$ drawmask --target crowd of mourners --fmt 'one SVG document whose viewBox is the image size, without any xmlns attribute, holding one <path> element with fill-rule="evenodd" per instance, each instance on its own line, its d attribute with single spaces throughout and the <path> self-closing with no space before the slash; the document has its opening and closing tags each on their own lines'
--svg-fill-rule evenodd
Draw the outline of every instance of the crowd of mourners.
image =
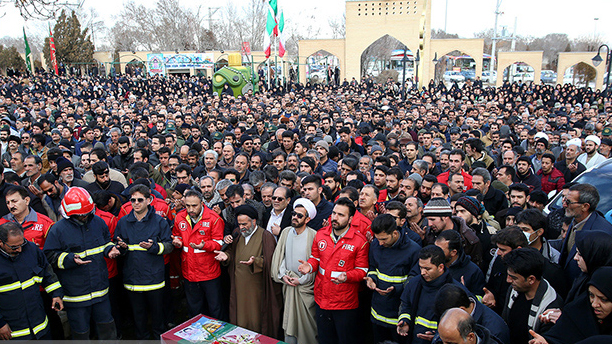
<svg viewBox="0 0 612 344">
<path fill-rule="evenodd" d="M 261 81 L 259 91 L 235 97 L 229 89 L 213 94 L 210 77 L 83 77 L 37 75 L 0 77 L 0 339 L 156 339 L 176 325 L 201 314 L 292 344 L 404 343 L 537 344 L 612 343 L 612 214 L 597 205 L 610 190 L 574 180 L 584 171 L 610 162 L 612 142 L 611 95 L 587 88 L 513 83 L 496 88 L 469 81 L 460 87 L 434 83 L 405 90 L 391 80 L 380 84 L 368 77 L 329 85 L 290 83 L 269 88 Z M 562 206 L 544 208 L 559 193 Z"/>
</svg>

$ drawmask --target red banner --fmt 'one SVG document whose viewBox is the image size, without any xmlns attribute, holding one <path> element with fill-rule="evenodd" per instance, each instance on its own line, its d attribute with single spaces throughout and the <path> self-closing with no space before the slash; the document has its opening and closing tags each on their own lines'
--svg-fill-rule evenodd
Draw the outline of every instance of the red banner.
<svg viewBox="0 0 612 344">
<path fill-rule="evenodd" d="M 50 56 L 52 65 L 54 69 L 55 74 L 58 75 L 59 75 L 58 66 L 56 56 L 56 50 L 53 35 L 51 29 L 50 31 Z"/>
</svg>

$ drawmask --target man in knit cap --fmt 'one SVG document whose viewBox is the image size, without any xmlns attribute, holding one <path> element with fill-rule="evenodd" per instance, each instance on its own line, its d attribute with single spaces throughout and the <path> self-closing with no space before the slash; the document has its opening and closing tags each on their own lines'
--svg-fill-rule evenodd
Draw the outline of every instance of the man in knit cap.
<svg viewBox="0 0 612 344">
<path fill-rule="evenodd" d="M 482 217 L 485 209 L 482 203 L 475 198 L 470 196 L 462 196 L 457 201 L 455 205 L 455 214 L 465 220 L 467 226 L 471 228 L 479 238 L 483 252 L 489 252 L 491 248 L 493 248 L 491 241 L 491 236 L 497 232 L 495 228 L 487 223 Z M 481 266 L 485 271 L 491 259 L 491 255 L 487 254 L 483 254 L 483 262 Z"/>
<path fill-rule="evenodd" d="M 454 230 L 460 233 L 463 239 L 463 246 L 466 254 L 470 255 L 472 261 L 476 264 L 480 266 L 483 258 L 481 243 L 473 229 L 468 226 L 463 218 L 452 215 L 452 209 L 448 201 L 443 198 L 432 198 L 424 208 L 423 215 L 428 221 L 429 228 L 426 229 L 426 233 L 423 242 L 423 246 L 435 243 L 438 236 L 442 231 L 450 229 Z"/>
</svg>

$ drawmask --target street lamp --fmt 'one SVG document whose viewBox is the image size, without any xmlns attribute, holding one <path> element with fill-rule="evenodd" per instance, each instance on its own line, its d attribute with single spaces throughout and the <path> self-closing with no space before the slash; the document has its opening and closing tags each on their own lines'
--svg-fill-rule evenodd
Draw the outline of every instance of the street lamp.
<svg viewBox="0 0 612 344">
<path fill-rule="evenodd" d="M 409 60 L 407 57 L 407 48 L 408 47 L 404 46 L 404 52 L 402 60 L 402 66 L 403 70 L 402 75 L 402 99 L 405 100 L 405 90 L 406 76 L 405 71 L 406 73 L 406 64 Z"/>
<path fill-rule="evenodd" d="M 419 85 L 418 70 L 420 59 L 420 50 L 417 50 L 416 56 L 414 60 L 415 66 L 415 83 L 417 90 L 419 89 Z"/>
<path fill-rule="evenodd" d="M 609 84 L 610 72 L 612 68 L 612 52 L 610 49 L 610 47 L 605 44 L 601 44 L 598 49 L 597 55 L 592 58 L 592 62 L 595 67 L 599 66 L 603 60 L 600 54 L 603 47 L 607 49 L 606 58 L 606 62 L 607 66 L 606 69 L 606 74 L 604 82 L 605 82 L 605 88 L 602 94 L 605 98 L 609 92 Z"/>
</svg>

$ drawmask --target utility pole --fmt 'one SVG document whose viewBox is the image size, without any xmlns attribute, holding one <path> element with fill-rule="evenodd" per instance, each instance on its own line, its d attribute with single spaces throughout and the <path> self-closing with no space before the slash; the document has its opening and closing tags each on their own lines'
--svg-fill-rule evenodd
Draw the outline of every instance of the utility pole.
<svg viewBox="0 0 612 344">
<path fill-rule="evenodd" d="M 448 6 L 448 0 L 446 0 L 445 13 L 444 28 L 444 32 L 447 33 L 447 22 Z"/>
<path fill-rule="evenodd" d="M 212 25 L 215 20 L 216 22 L 216 19 L 213 19 L 213 15 L 218 11 L 220 10 L 220 7 L 208 7 L 208 24 L 209 22 L 208 29 L 211 30 L 212 30 Z"/>
<path fill-rule="evenodd" d="M 496 44 L 498 37 L 497 29 L 498 25 L 498 18 L 502 13 L 501 11 L 500 13 L 500 8 L 502 0 L 496 0 L 495 18 L 494 27 L 494 31 L 492 41 L 492 49 L 491 53 L 490 70 L 491 74 L 494 70 L 494 66 L 496 57 Z"/>
</svg>

